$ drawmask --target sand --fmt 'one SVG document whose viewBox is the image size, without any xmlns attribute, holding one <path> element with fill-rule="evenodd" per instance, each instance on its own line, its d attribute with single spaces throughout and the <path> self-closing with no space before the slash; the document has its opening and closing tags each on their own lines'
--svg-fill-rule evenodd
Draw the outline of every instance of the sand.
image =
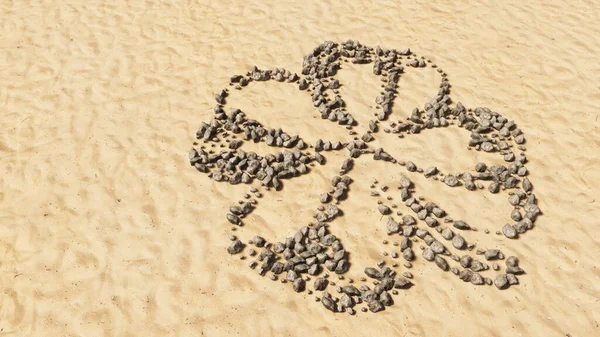
<svg viewBox="0 0 600 337">
<path fill-rule="evenodd" d="M 0 4 L 0 182 L 0 336 L 478 336 L 600 336 L 600 272 L 596 258 L 600 253 L 600 178 L 599 87 L 600 6 L 594 1 L 488 1 L 483 3 L 436 1 L 369 2 L 301 1 L 112 1 L 102 4 L 98 1 L 5 1 Z M 534 229 L 516 241 L 481 233 L 469 236 L 479 245 L 500 248 L 507 254 L 519 256 L 527 274 L 519 278 L 521 284 L 504 291 L 465 283 L 419 258 L 412 269 L 415 286 L 395 297 L 397 304 L 378 314 L 332 315 L 311 297 L 257 275 L 226 252 L 230 225 L 224 222 L 225 211 L 249 188 L 214 182 L 188 165 L 187 154 L 200 122 L 211 119 L 215 93 L 227 84 L 229 76 L 258 67 L 280 66 L 300 72 L 303 55 L 325 40 L 342 41 L 349 39 L 392 48 L 409 48 L 430 58 L 449 73 L 453 98 L 469 107 L 486 106 L 516 121 L 527 136 L 528 166 L 543 213 Z M 315 114 L 308 97 L 292 87 L 269 82 L 232 93 L 231 100 L 250 115 L 313 141 L 325 132 L 345 138 L 347 134 L 318 119 L 304 119 Z M 318 200 L 343 157 L 287 184 L 283 191 L 264 196 L 265 205 L 249 218 L 255 223 L 246 232 L 281 240 L 309 218 Z M 368 196 L 369 179 L 396 182 L 401 174 L 379 164 L 356 166 L 356 191 L 344 206 L 345 215 L 339 220 L 345 244 L 356 256 L 353 274 L 382 254 L 365 248 L 366 242 L 377 246 L 384 237 L 374 199 Z M 383 139 L 402 158 L 456 172 L 472 167 L 483 154 L 465 149 L 469 133 L 438 130 L 410 140 Z M 488 194 L 442 189 L 421 177 L 413 179 L 418 188 L 454 215 L 493 233 L 504 225 L 509 204 Z M 378 87 L 368 67 L 349 67 L 340 75 L 346 100 L 357 115 L 369 116 Z M 437 78 L 430 68 L 401 80 L 396 115 L 405 115 L 435 94 Z M 434 156 L 420 149 L 436 151 Z"/>
</svg>

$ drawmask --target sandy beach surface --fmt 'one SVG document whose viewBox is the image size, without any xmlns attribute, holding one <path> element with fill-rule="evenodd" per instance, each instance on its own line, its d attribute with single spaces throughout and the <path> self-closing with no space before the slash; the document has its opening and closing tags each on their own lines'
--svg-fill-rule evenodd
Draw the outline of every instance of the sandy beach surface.
<svg viewBox="0 0 600 337">
<path fill-rule="evenodd" d="M 4 0 L 0 8 L 0 336 L 115 336 L 600 336 L 600 328 L 600 120 L 600 3 L 596 1 L 386 1 L 220 1 L 160 1 Z M 515 120 L 527 136 L 528 169 L 543 213 L 533 229 L 517 241 L 492 234 L 504 225 L 510 208 L 504 196 L 442 188 L 417 175 L 411 177 L 423 195 L 443 205 L 456 218 L 466 219 L 480 230 L 469 237 L 480 246 L 495 247 L 518 257 L 527 273 L 519 277 L 520 284 L 505 290 L 471 285 L 419 258 L 412 268 L 414 286 L 395 297 L 396 304 L 379 313 L 332 314 L 305 292 L 300 294 L 247 268 L 248 262 L 227 254 L 229 226 L 223 214 L 249 187 L 217 183 L 190 166 L 187 155 L 200 123 L 212 119 L 215 93 L 228 85 L 230 75 L 246 73 L 254 65 L 264 68 L 280 66 L 300 73 L 303 56 L 325 40 L 344 41 L 353 38 L 367 45 L 411 49 L 442 67 L 452 83 L 452 98 L 471 108 L 485 106 Z M 244 241 L 258 233 L 270 240 L 283 240 L 310 217 L 344 157 L 334 158 L 304 177 L 289 181 L 281 192 L 266 191 L 261 208 L 251 215 L 252 225 L 238 233 Z M 317 119 L 309 98 L 293 87 L 267 82 L 232 92 L 229 101 L 251 117 L 314 141 L 326 133 L 332 138 L 347 139 L 347 131 Z M 350 276 L 357 278 L 367 264 L 381 259 L 382 221 L 367 185 L 373 179 L 392 184 L 404 171 L 368 161 L 356 162 L 356 186 L 344 207 L 344 215 L 336 224 L 354 258 Z M 400 158 L 454 172 L 470 168 L 487 154 L 467 150 L 468 133 L 442 129 L 404 140 L 383 136 L 379 142 Z M 371 116 L 380 83 L 370 75 L 370 67 L 347 66 L 339 76 L 349 109 L 357 116 Z M 395 115 L 403 118 L 436 94 L 439 78 L 431 67 L 402 78 Z"/>
</svg>

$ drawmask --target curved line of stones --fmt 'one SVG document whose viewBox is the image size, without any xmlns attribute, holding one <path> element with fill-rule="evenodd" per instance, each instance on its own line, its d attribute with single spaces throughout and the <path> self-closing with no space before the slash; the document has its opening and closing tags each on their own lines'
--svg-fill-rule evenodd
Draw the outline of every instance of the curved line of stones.
<svg viewBox="0 0 600 337">
<path fill-rule="evenodd" d="M 450 85 L 444 71 L 437 69 L 442 76 L 439 93 L 424 105 L 424 110 L 414 109 L 407 122 L 392 122 L 382 131 L 396 133 L 400 138 L 423 130 L 451 125 L 455 119 L 459 126 L 471 131 L 470 147 L 488 152 L 499 152 L 510 165 L 489 166 L 478 162 L 474 172 L 446 176 L 435 167 L 421 169 L 411 162 L 398 161 L 381 148 L 374 150 L 367 145 L 379 130 L 379 124 L 389 118 L 400 75 L 404 70 L 400 60 L 406 57 L 411 67 L 424 67 L 432 61 L 416 58 L 409 49 L 402 51 L 366 48 L 356 41 L 348 41 L 340 45 L 333 42 L 325 42 L 304 58 L 302 77 L 285 69 L 261 70 L 255 67 L 246 76 L 238 75 L 231 77 L 231 84 L 240 89 L 252 81 L 276 80 L 280 82 L 297 83 L 300 90 L 312 91 L 312 100 L 323 118 L 346 126 L 354 136 L 356 121 L 345 109 L 345 103 L 339 94 L 340 82 L 332 78 L 341 67 L 341 60 L 359 64 L 374 63 L 373 73 L 382 77 L 384 92 L 374 100 L 380 110 L 369 124 L 369 131 L 359 139 L 344 143 L 318 140 L 313 147 L 298 136 L 291 136 L 280 129 L 266 129 L 257 121 L 248 119 L 240 109 L 232 109 L 228 115 L 223 109 L 228 92 L 224 89 L 216 95 L 215 118 L 209 123 L 203 123 L 195 136 L 207 142 L 220 142 L 219 135 L 228 143 L 229 150 L 216 153 L 212 150 L 192 148 L 189 155 L 191 165 L 218 181 L 228 181 L 232 184 L 251 183 L 258 178 L 264 187 L 282 188 L 281 180 L 309 173 L 309 166 L 326 163 L 321 151 L 348 149 L 349 153 L 340 170 L 342 175 L 352 170 L 353 159 L 365 153 L 374 153 L 373 158 L 403 165 L 410 173 L 416 171 L 452 187 L 463 185 L 470 191 L 484 188 L 480 181 L 490 180 L 489 191 L 497 194 L 501 188 L 516 190 L 509 192 L 509 202 L 515 207 L 510 218 L 518 223 L 504 225 L 503 234 L 512 239 L 531 228 L 539 212 L 525 165 L 527 156 L 523 153 L 517 158 L 511 149 L 512 143 L 523 144 L 525 140 L 521 130 L 501 115 L 486 108 L 467 109 L 460 103 L 450 108 Z M 250 265 L 253 269 L 262 261 L 258 271 L 262 276 L 271 271 L 271 279 L 276 280 L 279 274 L 287 272 L 282 282 L 291 281 L 296 292 L 304 291 L 306 286 L 301 274 L 320 275 L 323 266 L 341 276 L 349 270 L 349 258 L 339 239 L 329 232 L 327 224 L 340 214 L 337 204 L 345 198 L 352 180 L 347 176 L 335 176 L 332 182 L 333 188 L 319 198 L 323 204 L 315 215 L 317 222 L 304 227 L 285 242 L 268 243 L 261 236 L 255 236 L 250 243 L 264 249 Z M 398 220 L 389 217 L 386 226 L 389 235 L 400 234 L 403 238 L 398 245 L 408 268 L 415 257 L 412 242 L 424 242 L 427 247 L 421 246 L 423 257 L 445 271 L 450 270 L 464 281 L 476 284 L 492 284 L 492 280 L 477 273 L 490 267 L 468 255 L 459 256 L 452 253 L 427 230 L 419 227 L 413 215 L 407 214 Z M 338 300 L 325 291 L 320 299 L 326 308 L 334 312 L 345 311 L 353 314 L 355 304 L 367 301 L 369 310 L 376 312 L 393 303 L 388 291 L 408 288 L 413 284 L 405 278 L 396 278 L 395 270 L 384 266 L 383 261 L 377 264 L 380 269 L 366 268 L 364 273 L 377 281 L 373 290 L 364 285 L 359 289 L 350 284 L 336 289 L 342 296 Z M 403 176 L 400 182 L 401 199 L 428 227 L 435 229 L 442 238 L 451 241 L 454 249 L 471 250 L 475 247 L 448 227 L 443 228 L 436 219 L 444 216 L 445 212 L 431 201 L 423 206 L 412 195 L 414 191 L 411 180 Z M 257 201 L 246 194 L 245 199 L 230 208 L 227 219 L 230 223 L 242 226 L 242 220 L 256 207 Z M 263 156 L 241 150 L 242 141 L 234 136 L 243 132 L 243 140 L 258 142 L 264 140 L 270 146 L 293 149 Z M 523 273 L 515 256 L 507 259 L 507 274 L 498 275 L 494 282 L 500 290 L 518 282 L 516 275 Z M 483 254 L 487 260 L 504 259 L 503 253 L 496 249 L 478 249 L 476 254 Z M 227 250 L 232 254 L 240 253 L 245 245 L 232 235 L 233 242 Z M 315 280 L 315 290 L 324 290 L 329 282 L 326 275 Z M 471 226 L 462 221 L 455 221 L 452 226 L 458 230 L 470 230 Z M 443 255 L 449 256 L 465 269 L 450 268 Z M 378 209 L 384 216 L 392 213 L 390 208 L 380 200 Z M 249 191 L 259 198 L 261 194 L 254 188 Z M 334 91 L 335 99 L 328 98 L 328 90 Z M 524 177 L 519 190 L 519 180 L 513 174 Z M 314 148 L 315 154 L 304 150 L 308 147 Z M 525 215 L 520 214 L 519 207 L 524 207 Z M 256 255 L 256 251 L 249 249 L 250 256 Z M 407 272 L 402 275 L 411 279 L 411 274 Z M 373 191 L 372 196 L 378 196 L 380 192 Z M 454 222 L 447 217 L 445 223 Z M 500 267 L 494 262 L 494 270 Z"/>
</svg>

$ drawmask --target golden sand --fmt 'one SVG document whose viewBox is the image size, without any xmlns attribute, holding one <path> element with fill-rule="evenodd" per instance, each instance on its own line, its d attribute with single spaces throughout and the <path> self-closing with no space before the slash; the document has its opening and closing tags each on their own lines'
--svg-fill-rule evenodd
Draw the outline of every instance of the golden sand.
<svg viewBox="0 0 600 337">
<path fill-rule="evenodd" d="M 337 1 L 46 1 L 6 0 L 0 3 L 0 230 L 0 336 L 549 336 L 600 336 L 600 273 L 597 258 L 600 254 L 600 132 L 600 60 L 600 4 L 594 1 L 436 1 L 351 1 L 345 4 Z M 448 72 L 454 99 L 470 107 L 485 106 L 515 120 L 527 135 L 528 165 L 542 212 L 533 229 L 517 241 L 493 235 L 470 236 L 480 246 L 496 247 L 519 258 L 527 274 L 520 277 L 520 285 L 504 291 L 465 283 L 420 258 L 413 264 L 414 287 L 395 296 L 396 305 L 379 314 L 330 314 L 307 293 L 297 294 L 288 286 L 261 277 L 226 252 L 229 225 L 224 222 L 224 213 L 249 187 L 216 183 L 189 166 L 187 154 L 199 124 L 212 118 L 213 95 L 228 83 L 229 76 L 249 70 L 255 64 L 262 68 L 280 66 L 300 73 L 303 56 L 324 40 L 343 41 L 354 38 L 369 46 L 411 49 L 430 58 Z M 319 119 L 305 119 L 315 114 L 309 98 L 293 87 L 269 82 L 232 92 L 229 102 L 259 120 L 314 141 L 324 133 L 347 138 L 344 128 L 334 129 Z M 341 164 L 342 155 L 311 174 L 288 182 L 281 192 L 267 193 L 251 218 L 254 233 L 281 241 L 311 216 L 312 209 Z M 385 238 L 373 198 L 368 196 L 368 180 L 397 181 L 403 172 L 378 163 L 356 167 L 356 188 L 344 206 L 345 216 L 338 221 L 346 247 L 354 254 L 353 273 L 379 258 L 380 252 L 364 248 Z M 382 139 L 397 157 L 455 172 L 470 168 L 487 154 L 466 150 L 467 132 L 445 128 L 399 142 L 394 138 Z M 494 232 L 503 226 L 509 206 L 500 196 L 439 188 L 421 177 L 412 178 L 419 189 L 454 216 Z M 345 99 L 356 115 L 370 116 L 379 84 L 366 67 L 348 67 L 340 75 Z M 407 115 L 435 94 L 438 78 L 432 68 L 402 77 L 394 115 Z"/>
</svg>

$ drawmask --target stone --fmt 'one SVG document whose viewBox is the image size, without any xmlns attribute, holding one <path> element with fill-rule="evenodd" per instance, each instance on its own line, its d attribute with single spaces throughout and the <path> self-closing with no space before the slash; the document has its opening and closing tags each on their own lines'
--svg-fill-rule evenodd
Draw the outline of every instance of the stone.
<svg viewBox="0 0 600 337">
<path fill-rule="evenodd" d="M 299 277 L 293 281 L 293 287 L 294 291 L 298 292 L 302 292 L 305 290 L 305 286 L 306 282 L 305 280 Z"/>
<path fill-rule="evenodd" d="M 412 283 L 408 280 L 403 278 L 399 278 L 394 281 L 394 288 L 399 289 L 407 289 L 411 287 L 412 285 Z"/>
<path fill-rule="evenodd" d="M 393 300 L 391 296 L 388 292 L 382 292 L 379 297 L 379 301 L 385 306 L 390 306 L 394 304 Z"/>
<path fill-rule="evenodd" d="M 239 240 L 235 240 L 235 241 L 231 243 L 231 245 L 227 248 L 227 252 L 230 254 L 236 254 L 240 253 L 243 249 L 244 248 L 244 244 Z"/>
<path fill-rule="evenodd" d="M 477 272 L 482 271 L 487 269 L 487 265 L 486 265 L 481 262 L 477 260 L 473 260 L 471 263 L 470 269 L 475 272 Z"/>
<path fill-rule="evenodd" d="M 394 219 L 390 217 L 387 222 L 386 226 L 387 228 L 388 234 L 391 234 L 398 233 L 401 227 L 400 226 Z"/>
<path fill-rule="evenodd" d="M 435 258 L 435 253 L 430 248 L 426 248 L 423 252 L 422 254 L 424 258 L 428 261 L 433 261 Z"/>
<path fill-rule="evenodd" d="M 458 275 L 461 280 L 465 282 L 469 282 L 470 281 L 473 274 L 473 272 L 467 269 L 464 269 L 460 271 Z"/>
<path fill-rule="evenodd" d="M 493 182 L 488 186 L 488 190 L 492 193 L 494 194 L 499 192 L 500 190 L 500 184 Z"/>
<path fill-rule="evenodd" d="M 424 171 L 424 176 L 426 177 L 430 177 L 435 175 L 439 172 L 438 171 L 437 167 L 433 166 L 429 167 Z"/>
<path fill-rule="evenodd" d="M 391 213 L 391 209 L 387 206 L 382 204 L 378 206 L 378 210 L 382 215 L 386 215 Z"/>
<path fill-rule="evenodd" d="M 493 260 L 497 260 L 501 255 L 501 254 L 500 250 L 496 249 L 492 249 L 485 251 L 484 256 L 488 261 Z"/>
<path fill-rule="evenodd" d="M 447 271 L 449 268 L 448 264 L 444 258 L 438 255 L 439 256 L 435 256 L 435 263 L 438 267 L 444 271 Z"/>
<path fill-rule="evenodd" d="M 515 239 L 518 235 L 516 230 L 515 227 L 509 224 L 507 224 L 503 227 L 502 232 L 504 235 L 506 237 L 510 239 Z"/>
<path fill-rule="evenodd" d="M 447 240 L 451 240 L 454 236 L 454 235 L 453 231 L 449 228 L 448 227 L 444 229 L 441 234 L 443 238 Z"/>
<path fill-rule="evenodd" d="M 402 255 L 405 260 L 410 261 L 414 260 L 414 253 L 411 248 L 407 248 L 402 251 Z"/>
<path fill-rule="evenodd" d="M 371 312 L 376 313 L 381 311 L 384 310 L 384 305 L 380 302 L 376 300 L 373 300 L 368 302 L 368 307 Z"/>
<path fill-rule="evenodd" d="M 458 220 L 453 223 L 453 225 L 454 227 L 461 230 L 469 230 L 471 229 L 469 225 L 462 221 Z"/>
<path fill-rule="evenodd" d="M 353 159 L 349 158 L 343 162 L 340 172 L 342 174 L 344 174 L 348 172 L 352 169 L 353 165 Z"/>
<path fill-rule="evenodd" d="M 513 274 L 506 274 L 506 275 L 509 285 L 514 285 L 519 283 L 518 280 L 518 278 Z"/>
<path fill-rule="evenodd" d="M 455 176 L 451 175 L 447 175 L 443 178 L 443 182 L 447 185 L 451 187 L 454 187 L 459 185 L 460 184 L 458 180 Z"/>
<path fill-rule="evenodd" d="M 351 297 L 346 294 L 343 294 L 340 300 L 340 304 L 341 304 L 343 308 L 351 308 L 354 306 L 354 302 Z"/>
<path fill-rule="evenodd" d="M 324 307 L 333 312 L 336 312 L 337 310 L 336 303 L 329 297 L 324 294 L 322 298 L 321 299 L 321 303 L 322 303 Z"/>
<path fill-rule="evenodd" d="M 525 177 L 522 182 L 522 185 L 523 189 L 526 193 L 531 192 L 532 188 L 532 184 L 531 183 L 527 177 Z"/>
<path fill-rule="evenodd" d="M 404 227 L 405 226 L 411 226 L 417 223 L 414 217 L 410 215 L 406 214 L 408 215 L 404 215 L 402 219 Z"/>
<path fill-rule="evenodd" d="M 470 282 L 475 285 L 480 285 L 484 284 L 484 280 L 482 276 L 478 273 L 472 273 L 470 277 Z"/>
<path fill-rule="evenodd" d="M 434 239 L 434 241 L 430 244 L 430 248 L 437 254 L 441 254 L 445 251 L 445 247 L 438 241 Z"/>
<path fill-rule="evenodd" d="M 253 244 L 257 247 L 264 247 L 266 243 L 266 240 L 260 236 L 256 235 L 257 236 L 254 236 L 252 240 Z"/>
<path fill-rule="evenodd" d="M 514 256 L 511 256 L 507 258 L 505 264 L 506 262 L 507 267 L 514 267 L 518 266 L 518 258 Z"/>
<path fill-rule="evenodd" d="M 329 282 L 326 278 L 320 277 L 321 278 L 317 278 L 314 283 L 314 289 L 318 291 L 322 291 L 325 290 Z"/>
<path fill-rule="evenodd" d="M 445 216 L 445 214 L 446 214 L 444 210 L 438 207 L 433 207 L 432 212 L 437 218 L 441 218 Z"/>
<path fill-rule="evenodd" d="M 480 162 L 476 164 L 475 169 L 476 171 L 481 173 L 486 171 L 487 167 L 486 163 Z"/>
<path fill-rule="evenodd" d="M 371 267 L 367 267 L 366 269 L 365 267 L 364 273 L 369 277 L 375 279 L 381 279 L 382 277 L 380 273 L 377 269 Z"/>
<path fill-rule="evenodd" d="M 508 278 L 506 274 L 502 274 L 497 276 L 496 277 L 494 280 L 494 285 L 499 289 L 505 289 L 509 287 L 509 283 Z"/>
<path fill-rule="evenodd" d="M 464 239 L 461 235 L 455 235 L 452 239 L 452 244 L 454 248 L 463 250 L 466 244 L 466 243 Z"/>
</svg>

